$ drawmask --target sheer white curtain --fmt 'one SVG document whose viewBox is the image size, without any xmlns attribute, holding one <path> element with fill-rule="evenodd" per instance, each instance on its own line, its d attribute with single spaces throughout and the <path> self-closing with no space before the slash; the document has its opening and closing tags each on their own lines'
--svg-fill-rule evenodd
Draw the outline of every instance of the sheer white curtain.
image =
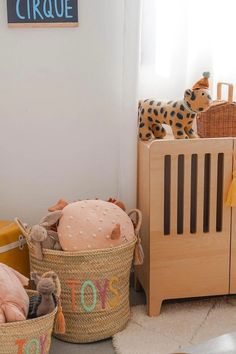
<svg viewBox="0 0 236 354">
<path fill-rule="evenodd" d="M 157 97 L 160 99 L 169 99 L 182 98 L 185 88 L 191 87 L 193 83 L 199 79 L 203 71 L 211 71 L 211 88 L 213 92 L 213 98 L 215 95 L 217 81 L 223 81 L 232 82 L 236 89 L 236 0 L 143 0 L 142 9 L 141 50 L 141 60 L 139 80 L 139 97 Z"/>
</svg>

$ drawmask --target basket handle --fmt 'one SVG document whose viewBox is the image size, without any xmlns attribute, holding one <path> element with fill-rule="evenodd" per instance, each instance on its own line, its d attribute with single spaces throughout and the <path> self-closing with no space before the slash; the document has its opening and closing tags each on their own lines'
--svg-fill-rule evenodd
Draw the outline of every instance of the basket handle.
<svg viewBox="0 0 236 354">
<path fill-rule="evenodd" d="M 30 229 L 26 229 L 22 221 L 17 217 L 14 220 L 17 225 L 26 239 L 27 244 L 31 253 L 34 254 L 37 259 L 42 260 L 43 260 L 42 248 L 40 243 L 34 243 L 31 241 L 30 234 Z"/>
<path fill-rule="evenodd" d="M 28 246 L 32 246 L 32 244 L 30 240 L 29 234 L 29 230 L 27 230 L 22 221 L 21 221 L 17 216 L 14 220 L 17 225 L 26 239 Z"/>
<path fill-rule="evenodd" d="M 222 86 L 224 85 L 228 86 L 228 102 L 231 103 L 233 102 L 233 84 L 223 82 L 219 82 L 217 85 L 217 99 L 218 101 L 222 100 Z"/>
<path fill-rule="evenodd" d="M 142 214 L 140 210 L 136 209 L 133 209 L 129 211 L 128 215 L 130 218 L 132 214 L 136 214 L 137 216 L 137 224 L 135 227 L 135 234 L 137 238 L 137 241 L 135 246 L 134 255 L 134 265 L 139 266 L 137 265 L 142 265 L 144 261 L 144 253 L 143 248 L 141 243 L 141 239 L 139 233 L 141 227 L 142 221 Z"/>
<path fill-rule="evenodd" d="M 135 234 L 138 238 L 139 236 L 139 232 L 141 227 L 142 221 L 142 214 L 140 210 L 138 209 L 131 209 L 128 214 L 128 215 L 130 218 L 132 214 L 136 214 L 137 216 L 137 224 L 134 231 L 135 231 Z"/>
</svg>

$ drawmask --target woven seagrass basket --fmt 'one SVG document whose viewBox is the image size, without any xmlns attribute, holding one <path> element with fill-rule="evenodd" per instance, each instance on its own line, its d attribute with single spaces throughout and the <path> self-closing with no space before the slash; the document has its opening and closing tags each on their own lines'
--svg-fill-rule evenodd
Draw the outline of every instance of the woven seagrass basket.
<svg viewBox="0 0 236 354">
<path fill-rule="evenodd" d="M 232 137 L 236 136 L 236 104 L 233 100 L 233 84 L 223 83 L 219 82 L 217 86 L 217 99 L 206 112 L 200 113 L 197 117 L 197 131 L 199 136 L 203 138 L 224 137 Z M 228 101 L 222 101 L 222 85 L 228 85 Z"/>
<path fill-rule="evenodd" d="M 0 352 L 2 354 L 12 354 L 27 353 L 31 354 L 38 353 L 43 353 L 48 354 L 50 349 L 51 343 L 51 336 L 54 324 L 55 316 L 57 312 L 57 308 L 55 308 L 54 311 L 47 315 L 33 319 L 17 322 L 8 323 L 0 325 L 0 341 L 1 345 Z M 32 291 L 28 291 L 29 296 L 37 294 L 37 292 Z"/>
<path fill-rule="evenodd" d="M 125 328 L 130 316 L 129 291 L 129 283 L 130 273 L 134 252 L 134 250 L 137 239 L 131 241 L 116 247 L 99 250 L 94 250 L 75 252 L 68 252 L 43 249 L 43 261 L 35 258 L 34 248 L 28 238 L 27 241 L 29 246 L 31 269 L 41 274 L 49 270 L 54 270 L 57 274 L 61 283 L 61 302 L 66 324 L 66 334 L 54 334 L 54 336 L 64 341 L 76 343 L 85 343 L 92 342 L 108 338 Z M 141 223 L 141 212 L 135 209 L 133 210 L 139 215 L 139 221 L 135 229 L 135 234 L 138 236 Z"/>
</svg>

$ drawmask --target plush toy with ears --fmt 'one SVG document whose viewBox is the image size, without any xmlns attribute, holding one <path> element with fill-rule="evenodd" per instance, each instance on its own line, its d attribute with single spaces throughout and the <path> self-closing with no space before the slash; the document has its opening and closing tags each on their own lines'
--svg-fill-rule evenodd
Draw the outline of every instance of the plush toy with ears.
<svg viewBox="0 0 236 354">
<path fill-rule="evenodd" d="M 212 100 L 208 90 L 209 86 L 208 77 L 209 79 L 210 73 L 204 71 L 203 76 L 198 82 L 193 85 L 192 89 L 187 89 L 184 94 L 184 98 L 180 100 L 164 102 L 151 99 L 141 100 L 139 103 L 139 138 L 142 140 L 149 140 L 153 138 L 160 139 L 164 138 L 166 134 L 166 131 L 163 124 L 171 126 L 173 134 L 176 139 L 193 139 L 198 137 L 193 128 L 193 123 L 198 113 L 206 111 L 210 106 Z"/>
<path fill-rule="evenodd" d="M 40 224 L 35 225 L 30 228 L 26 228 L 19 218 L 16 218 L 15 221 L 21 230 L 23 234 L 27 239 L 34 247 L 35 255 L 39 260 L 43 260 L 42 249 L 49 249 L 60 250 L 62 249 L 58 238 L 57 232 L 49 229 L 58 222 L 62 215 L 62 211 L 58 210 L 53 212 L 52 212 L 45 216 L 39 223 Z"/>
<path fill-rule="evenodd" d="M 51 272 L 51 276 L 49 277 L 44 277 L 46 276 L 41 277 L 35 272 L 31 272 L 31 278 L 34 282 L 36 286 L 36 288 L 39 294 L 38 302 L 35 303 L 32 311 L 36 316 L 34 317 L 39 317 L 50 313 L 54 310 L 57 304 L 56 298 L 54 294 L 56 291 L 56 287 L 55 282 L 57 279 L 57 275 L 53 272 Z"/>
<path fill-rule="evenodd" d="M 29 314 L 29 318 L 33 318 L 42 316 L 46 315 L 50 313 L 58 306 L 58 310 L 57 315 L 55 321 L 55 326 L 54 331 L 57 333 L 65 333 L 65 321 L 60 301 L 61 287 L 59 279 L 56 273 L 51 271 L 44 273 L 41 278 L 36 272 L 31 272 L 31 278 L 34 282 L 39 295 L 33 298 L 31 305 L 31 310 Z"/>
</svg>

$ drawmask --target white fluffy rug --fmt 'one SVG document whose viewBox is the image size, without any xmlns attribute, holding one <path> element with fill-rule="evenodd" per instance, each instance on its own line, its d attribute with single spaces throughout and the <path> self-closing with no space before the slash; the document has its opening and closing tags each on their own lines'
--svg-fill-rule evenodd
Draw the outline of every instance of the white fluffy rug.
<svg viewBox="0 0 236 354">
<path fill-rule="evenodd" d="M 236 297 L 221 297 L 202 300 L 196 300 L 174 303 L 163 303 L 161 314 L 159 317 L 148 317 L 146 314 L 146 306 L 137 306 L 132 308 L 132 316 L 130 321 L 125 330 L 117 334 L 113 338 L 113 345 L 117 354 L 167 354 L 179 352 L 185 347 L 189 345 L 198 343 L 226 333 L 236 331 Z"/>
</svg>

